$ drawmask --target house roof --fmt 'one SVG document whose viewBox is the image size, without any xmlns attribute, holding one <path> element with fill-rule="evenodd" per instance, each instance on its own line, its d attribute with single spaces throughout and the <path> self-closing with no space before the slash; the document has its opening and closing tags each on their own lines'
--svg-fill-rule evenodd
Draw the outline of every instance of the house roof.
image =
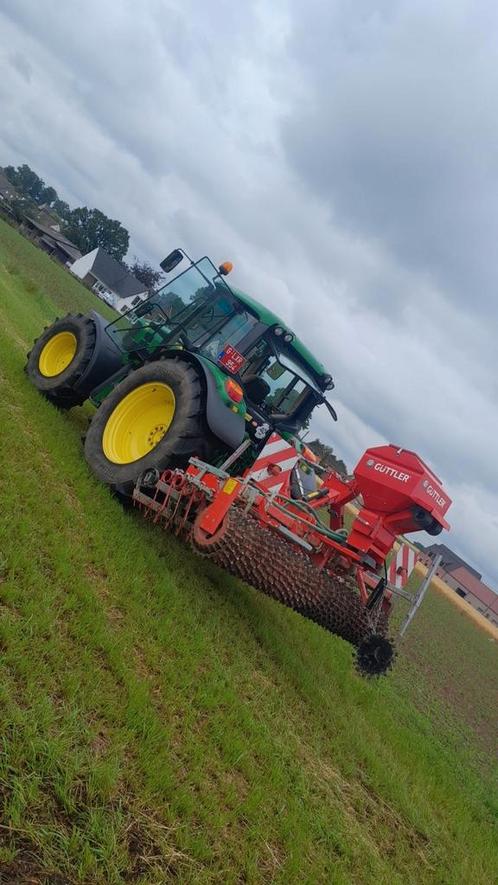
<svg viewBox="0 0 498 885">
<path fill-rule="evenodd" d="M 147 290 L 146 286 L 127 271 L 124 268 L 118 261 L 106 253 L 102 248 L 97 248 L 92 267 L 89 272 L 94 276 L 102 283 L 122 298 L 129 298 L 143 293 Z"/>
<path fill-rule="evenodd" d="M 498 612 L 498 595 L 482 581 L 477 579 L 466 567 L 462 566 L 451 571 L 451 577 L 464 589 L 471 593 L 476 597 L 485 605 L 491 607 Z"/>
<path fill-rule="evenodd" d="M 34 227 L 43 234 L 48 236 L 58 243 L 69 245 L 73 250 L 77 250 L 81 257 L 81 253 L 75 244 L 70 241 L 67 237 L 54 227 L 49 227 L 33 218 L 29 216 L 26 216 L 26 220 Z"/>
<path fill-rule="evenodd" d="M 38 222 L 54 230 L 59 231 L 61 230 L 61 226 L 62 220 L 57 215 L 44 205 L 39 207 Z"/>
<path fill-rule="evenodd" d="M 35 227 L 38 232 L 43 235 L 43 239 L 52 245 L 56 245 L 74 259 L 81 258 L 81 253 L 77 246 L 73 243 L 58 230 L 53 227 L 48 227 L 30 216 L 26 214 L 26 221 L 33 227 Z"/>
<path fill-rule="evenodd" d="M 44 243 L 53 248 L 57 248 L 74 261 L 75 261 L 81 257 L 81 253 L 75 245 L 66 240 L 60 241 L 51 235 L 41 235 L 39 242 Z"/>
<path fill-rule="evenodd" d="M 481 578 L 481 574 L 464 560 L 444 544 L 432 544 L 425 548 L 426 553 L 433 557 L 439 554 L 442 556 L 442 559 L 440 567 L 446 571 L 453 574 L 455 569 L 461 567 L 465 568 L 479 580 Z"/>
</svg>

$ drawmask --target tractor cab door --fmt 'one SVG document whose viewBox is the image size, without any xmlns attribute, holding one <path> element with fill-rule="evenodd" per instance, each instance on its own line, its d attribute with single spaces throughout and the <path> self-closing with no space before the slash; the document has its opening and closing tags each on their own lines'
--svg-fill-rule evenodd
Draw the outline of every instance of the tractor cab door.
<svg viewBox="0 0 498 885">
<path fill-rule="evenodd" d="M 265 335 L 245 354 L 245 361 L 240 373 L 240 377 L 250 414 L 254 413 L 255 418 L 268 422 L 280 432 L 298 433 L 317 401 L 316 394 L 304 378 L 299 375 L 299 367 L 281 361 Z"/>
</svg>

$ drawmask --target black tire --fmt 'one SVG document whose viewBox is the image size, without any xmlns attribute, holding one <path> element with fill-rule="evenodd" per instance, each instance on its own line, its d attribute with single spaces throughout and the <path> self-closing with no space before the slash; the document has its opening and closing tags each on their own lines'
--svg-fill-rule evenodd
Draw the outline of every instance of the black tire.
<svg viewBox="0 0 498 885">
<path fill-rule="evenodd" d="M 91 318 L 81 314 L 77 314 L 58 319 L 50 326 L 46 328 L 40 337 L 35 340 L 33 348 L 28 354 L 25 369 L 27 376 L 33 384 L 48 400 L 61 409 L 67 409 L 80 404 L 86 399 L 86 395 L 76 391 L 74 387 L 87 368 L 94 352 L 96 341 L 96 335 L 95 324 Z M 41 372 L 39 363 L 42 350 L 49 341 L 61 332 L 70 332 L 76 337 L 76 351 L 69 365 L 61 373 L 47 377 Z"/>
<path fill-rule="evenodd" d="M 442 533 L 443 527 L 437 520 L 433 518 L 431 525 L 426 528 L 427 533 L 432 536 L 436 536 Z"/>
<path fill-rule="evenodd" d="M 102 481 L 121 494 L 130 494 L 138 477 L 146 471 L 156 469 L 161 472 L 168 467 L 184 467 L 192 456 L 206 457 L 209 446 L 209 437 L 205 417 L 205 394 L 199 374 L 189 362 L 178 360 L 164 359 L 146 364 L 130 374 L 107 396 L 93 418 L 85 438 L 85 457 L 94 474 Z M 103 445 L 104 431 L 114 411 L 126 396 L 141 386 L 153 382 L 157 382 L 168 385 L 175 395 L 175 410 L 171 423 L 163 436 L 151 451 L 136 460 L 125 463 L 115 463 L 106 456 Z"/>
<path fill-rule="evenodd" d="M 442 532 L 443 526 L 427 511 L 423 508 L 418 506 L 413 508 L 413 515 L 421 530 L 424 530 L 432 536 L 436 536 Z"/>
</svg>

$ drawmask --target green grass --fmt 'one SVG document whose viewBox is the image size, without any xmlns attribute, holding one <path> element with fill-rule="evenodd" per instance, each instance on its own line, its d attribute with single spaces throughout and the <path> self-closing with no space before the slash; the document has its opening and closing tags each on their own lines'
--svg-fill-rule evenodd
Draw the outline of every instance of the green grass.
<svg viewBox="0 0 498 885">
<path fill-rule="evenodd" d="M 419 709 L 427 713 L 435 723 L 445 721 L 452 734 L 469 747 L 477 764 L 490 776 L 496 761 L 496 736 L 498 732 L 498 710 L 496 704 L 498 693 L 497 644 L 490 635 L 476 627 L 462 610 L 450 604 L 444 596 L 430 587 L 424 602 L 407 633 L 400 648 L 400 656 L 394 677 L 401 692 L 406 690 Z M 407 589 L 415 589 L 423 578 L 414 573 Z"/>
<path fill-rule="evenodd" d="M 492 725 L 492 692 L 496 682 L 496 649 L 469 623 L 457 622 L 447 601 L 431 597 L 406 645 L 406 655 L 391 678 L 369 683 L 354 675 L 349 646 L 207 564 L 134 513 L 125 513 L 90 474 L 83 459 L 80 438 L 88 417 L 84 408 L 62 416 L 29 386 L 22 369 L 31 340 L 58 314 L 98 306 L 92 295 L 4 224 L 0 223 L 0 660 L 3 678 L 0 683 L 0 881 L 117 883 L 121 882 L 334 883 L 490 883 L 497 873 L 496 813 L 487 758 L 486 724 Z M 440 688 L 458 661 L 454 684 L 469 692 L 472 670 L 489 683 L 479 696 L 479 727 Z"/>
</svg>

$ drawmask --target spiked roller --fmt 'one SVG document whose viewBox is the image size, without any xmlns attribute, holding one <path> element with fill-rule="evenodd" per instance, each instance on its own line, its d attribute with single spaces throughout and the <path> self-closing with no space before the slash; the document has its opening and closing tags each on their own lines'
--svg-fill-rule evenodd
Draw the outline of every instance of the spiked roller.
<svg viewBox="0 0 498 885">
<path fill-rule="evenodd" d="M 394 645 L 388 634 L 393 586 L 386 581 L 385 561 L 399 533 L 425 528 L 435 534 L 446 524 L 443 514 L 450 504 L 437 479 L 415 454 L 388 446 L 368 450 L 359 463 L 352 478 L 344 480 L 331 471 L 325 473 L 313 495 L 292 497 L 292 479 L 303 460 L 292 446 L 274 433 L 259 459 L 240 477 L 193 458 L 186 470 L 178 469 L 145 474 L 137 481 L 133 500 L 152 519 L 191 544 L 196 552 L 248 584 L 348 642 L 357 650 L 356 664 L 360 674 L 371 676 L 386 673 L 394 659 Z M 354 518 L 348 534 L 343 528 L 343 506 L 361 495 L 363 505 Z M 285 481 L 272 463 L 276 452 L 292 466 Z M 324 525 L 323 512 L 329 512 L 329 526 Z"/>
</svg>

